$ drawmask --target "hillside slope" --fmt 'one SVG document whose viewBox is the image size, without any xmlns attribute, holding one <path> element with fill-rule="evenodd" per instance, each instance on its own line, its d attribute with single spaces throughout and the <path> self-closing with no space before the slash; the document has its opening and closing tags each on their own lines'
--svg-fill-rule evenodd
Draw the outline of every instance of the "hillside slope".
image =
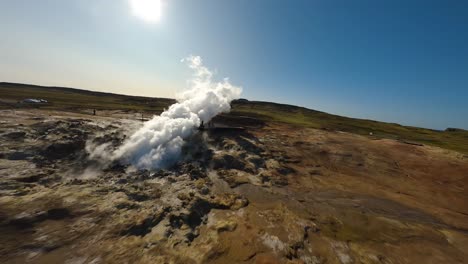
<svg viewBox="0 0 468 264">
<path fill-rule="evenodd" d="M 370 136 L 374 138 L 385 138 L 401 140 L 410 144 L 425 144 L 444 148 L 468 154 L 468 131 L 459 129 L 450 129 L 443 131 L 414 127 L 376 121 L 339 116 L 296 106 L 266 102 L 238 100 L 232 103 L 233 109 L 229 116 L 246 116 L 266 121 L 280 122 L 295 125 L 300 127 L 315 128 L 333 131 L 341 131 Z M 79 112 L 90 111 L 90 109 L 135 111 L 144 112 L 148 114 L 158 114 L 175 102 L 173 99 L 130 96 L 59 87 L 47 87 L 31 85 L 8 83 L 0 83 L 0 109 L 32 107 L 37 107 L 48 109 L 66 110 Z M 49 104 L 39 105 L 26 105 L 17 102 L 27 98 L 38 98 L 48 100 Z"/>
</svg>

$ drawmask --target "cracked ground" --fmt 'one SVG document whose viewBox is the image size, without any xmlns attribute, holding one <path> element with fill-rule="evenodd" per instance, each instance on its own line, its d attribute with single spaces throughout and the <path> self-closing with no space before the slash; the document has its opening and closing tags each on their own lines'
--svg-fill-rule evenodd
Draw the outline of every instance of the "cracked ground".
<svg viewBox="0 0 468 264">
<path fill-rule="evenodd" d="M 429 146 L 422 146 L 389 139 L 381 139 L 342 132 L 299 127 L 282 123 L 261 121 L 250 118 L 227 119 L 221 116 L 216 118 L 214 128 L 198 132 L 186 141 L 181 161 L 169 169 L 152 171 L 138 170 L 116 163 L 102 168 L 98 161 L 89 156 L 87 148 L 99 144 L 120 145 L 130 133 L 141 125 L 131 114 L 109 111 L 96 116 L 45 110 L 0 111 L 0 252 L 0 263 L 345 263 L 468 263 L 468 157 L 457 152 Z"/>
</svg>

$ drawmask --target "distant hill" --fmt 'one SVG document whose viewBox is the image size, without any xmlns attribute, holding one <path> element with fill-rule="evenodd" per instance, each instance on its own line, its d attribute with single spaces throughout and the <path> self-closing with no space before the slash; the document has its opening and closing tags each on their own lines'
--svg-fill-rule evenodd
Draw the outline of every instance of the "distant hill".
<svg viewBox="0 0 468 264">
<path fill-rule="evenodd" d="M 461 129 L 451 128 L 441 131 L 370 120 L 345 117 L 296 106 L 269 102 L 251 101 L 243 99 L 232 102 L 233 110 L 227 115 L 236 116 L 244 116 L 268 122 L 281 122 L 303 127 L 321 129 L 331 131 L 343 131 L 378 138 L 390 138 L 410 143 L 413 142 L 436 146 L 457 151 L 468 154 L 468 131 Z M 52 87 L 2 82 L 0 86 L 0 109 L 28 107 L 38 107 L 42 109 L 53 109 L 71 111 L 76 111 L 93 109 L 104 110 L 116 110 L 139 111 L 158 114 L 175 102 L 174 99 L 123 95 L 62 87 Z M 28 98 L 46 99 L 49 103 L 41 105 L 26 105 L 18 102 Z"/>
<path fill-rule="evenodd" d="M 60 109 L 71 110 L 88 109 L 92 108 L 96 109 L 121 110 L 129 110 L 150 111 L 161 112 L 166 107 L 174 103 L 175 99 L 145 97 L 141 96 L 132 96 L 117 94 L 62 87 L 50 87 L 34 85 L 2 82 L 0 85 L 0 100 L 3 104 L 0 102 L 0 107 L 11 107 L 17 105 L 15 103 L 28 98 L 46 99 L 50 103 L 39 107 L 51 109 Z"/>
</svg>

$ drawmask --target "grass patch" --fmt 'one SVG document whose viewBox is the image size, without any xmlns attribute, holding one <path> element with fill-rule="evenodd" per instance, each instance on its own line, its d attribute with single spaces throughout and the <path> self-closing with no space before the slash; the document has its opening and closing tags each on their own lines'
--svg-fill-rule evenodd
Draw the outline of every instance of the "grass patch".
<svg viewBox="0 0 468 264">
<path fill-rule="evenodd" d="M 372 131 L 373 137 L 388 138 L 425 144 L 453 150 L 463 153 L 468 154 L 468 131 L 460 129 L 451 129 L 444 131 L 435 130 L 401 125 L 393 123 L 380 122 L 371 120 L 351 118 L 340 116 L 330 114 L 305 108 L 287 105 L 263 102 L 243 101 L 236 101 L 233 105 L 233 110 L 232 114 L 249 116 L 261 119 L 267 121 L 273 121 L 286 123 L 302 127 L 331 130 L 336 131 L 343 131 L 363 135 L 369 135 Z"/>
<path fill-rule="evenodd" d="M 176 101 L 171 99 L 130 96 L 81 90 L 69 88 L 51 87 L 47 87 L 28 85 L 5 83 L 0 83 L 0 100 L 2 100 L 0 107 L 7 108 L 38 107 L 45 109 L 70 110 L 96 109 L 99 110 L 120 110 L 152 112 L 161 112 Z M 49 103 L 39 106 L 19 103 L 23 100 L 28 98 L 46 99 Z"/>
</svg>

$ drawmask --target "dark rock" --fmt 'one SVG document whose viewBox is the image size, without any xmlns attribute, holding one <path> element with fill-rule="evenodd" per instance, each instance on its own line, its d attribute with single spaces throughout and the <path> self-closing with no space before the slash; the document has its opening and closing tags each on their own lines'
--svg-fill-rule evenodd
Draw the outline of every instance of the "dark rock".
<svg viewBox="0 0 468 264">
<path fill-rule="evenodd" d="M 253 143 L 249 140 L 246 139 L 246 137 L 236 137 L 235 139 L 238 145 L 242 147 L 242 149 L 243 149 L 248 152 L 257 154 L 257 155 L 263 152 L 264 151 L 263 148 L 260 147 Z"/>
<path fill-rule="evenodd" d="M 173 183 L 174 183 L 178 180 L 176 178 L 172 177 L 167 177 L 168 182 Z"/>
<path fill-rule="evenodd" d="M 207 177 L 207 175 L 205 171 L 203 171 L 199 168 L 194 168 L 196 169 L 191 170 L 189 173 L 191 179 L 194 180 Z"/>
<path fill-rule="evenodd" d="M 294 173 L 297 171 L 292 168 L 288 167 L 280 167 L 282 168 L 278 168 L 277 171 L 279 173 L 283 175 L 287 175 L 293 173 Z"/>
<path fill-rule="evenodd" d="M 11 160 L 26 160 L 28 158 L 33 156 L 32 154 L 20 151 L 16 151 L 18 152 L 7 153 L 3 154 L 6 159 Z"/>
<path fill-rule="evenodd" d="M 128 180 L 124 178 L 119 179 L 116 183 L 119 184 L 124 184 L 128 183 Z"/>
<path fill-rule="evenodd" d="M 11 140 L 20 140 L 25 138 L 26 134 L 25 132 L 21 131 L 14 131 L 16 132 L 11 132 L 3 135 L 3 137 L 4 137 Z"/>
<path fill-rule="evenodd" d="M 271 181 L 273 185 L 280 187 L 288 185 L 288 180 L 284 177 L 274 177 Z"/>
<path fill-rule="evenodd" d="M 207 177 L 206 170 L 198 165 L 197 164 L 189 163 L 182 163 L 184 164 L 180 164 L 177 168 L 174 169 L 180 174 L 188 174 L 190 178 L 190 179 L 195 180 L 202 178 L 206 178 Z"/>
<path fill-rule="evenodd" d="M 311 175 L 322 175 L 322 172 L 320 170 L 316 169 L 312 170 L 308 173 Z"/>
<path fill-rule="evenodd" d="M 271 175 L 268 175 L 264 173 L 261 173 L 259 176 L 261 180 L 262 183 L 266 183 L 271 181 Z"/>
<path fill-rule="evenodd" d="M 256 168 L 257 169 L 261 168 L 265 168 L 265 163 L 264 159 L 258 157 L 254 157 L 247 160 L 250 161 Z"/>
<path fill-rule="evenodd" d="M 147 195 L 143 193 L 143 194 L 136 192 L 132 193 L 127 193 L 128 198 L 131 200 L 138 201 L 138 202 L 145 201 L 151 198 Z"/>
<path fill-rule="evenodd" d="M 121 162 L 114 161 L 103 171 L 108 172 L 110 171 L 115 172 L 119 172 L 124 173 L 127 167 L 127 166 L 120 163 Z"/>
<path fill-rule="evenodd" d="M 69 210 L 65 208 L 54 208 L 45 212 L 43 211 L 35 214 L 29 215 L 23 215 L 13 219 L 9 221 L 9 225 L 15 226 L 16 228 L 23 229 L 31 228 L 37 223 L 47 220 L 59 220 L 70 217 L 72 216 Z"/>
<path fill-rule="evenodd" d="M 144 236 L 149 233 L 151 232 L 152 228 L 158 224 L 166 215 L 170 210 L 170 208 L 164 208 L 164 209 L 146 218 L 141 222 L 137 224 L 133 225 L 126 230 L 120 232 L 120 235 L 125 236 L 129 235 L 130 236 Z"/>
<path fill-rule="evenodd" d="M 10 220 L 8 224 L 17 228 L 21 229 L 25 229 L 32 228 L 36 222 L 39 222 L 45 220 L 47 215 L 46 212 L 39 212 L 39 213 L 32 215 L 27 215 L 16 217 Z"/>
<path fill-rule="evenodd" d="M 44 134 L 50 130 L 52 130 L 59 127 L 66 123 L 63 121 L 48 121 L 44 122 L 40 122 L 32 125 L 33 129 L 37 131 L 40 134 Z"/>
<path fill-rule="evenodd" d="M 58 175 L 51 175 L 53 176 L 44 177 L 39 180 L 38 183 L 42 185 L 48 185 L 48 184 L 61 181 L 62 177 Z"/>
<path fill-rule="evenodd" d="M 70 213 L 68 209 L 64 208 L 55 208 L 47 211 L 47 218 L 50 219 L 55 220 L 59 220 L 68 217 L 70 217 Z"/>
<path fill-rule="evenodd" d="M 66 142 L 58 142 L 50 144 L 42 153 L 47 159 L 51 160 L 62 159 L 74 154 L 79 151 L 83 149 L 85 146 L 85 141 L 70 141 Z"/>
<path fill-rule="evenodd" d="M 231 169 L 244 170 L 246 165 L 231 155 L 226 154 L 221 157 L 213 159 L 213 168 L 216 169 Z"/>
<path fill-rule="evenodd" d="M 37 182 L 41 179 L 47 176 L 46 174 L 37 174 L 33 175 L 21 177 L 14 178 L 14 180 L 19 181 L 17 182 L 32 183 Z"/>
<path fill-rule="evenodd" d="M 76 179 L 76 178 L 68 182 L 70 185 L 82 185 L 86 183 L 82 180 L 80 179 Z"/>
<path fill-rule="evenodd" d="M 186 224 L 193 229 L 201 224 L 203 220 L 203 217 L 208 214 L 211 210 L 212 208 L 212 203 L 211 205 L 208 201 L 201 199 L 197 199 L 192 205 L 189 209 L 190 213 L 186 218 Z"/>
<path fill-rule="evenodd" d="M 209 188 L 205 186 L 206 187 L 203 187 L 200 191 L 201 194 L 206 195 L 210 192 L 210 189 Z"/>
<path fill-rule="evenodd" d="M 97 137 L 92 140 L 92 142 L 98 145 L 101 145 L 107 143 L 111 143 L 111 145 L 115 147 L 116 146 L 120 145 L 123 141 L 124 140 L 124 136 L 119 133 L 115 132 L 112 132 L 112 133 Z"/>
<path fill-rule="evenodd" d="M 133 203 L 123 202 L 124 203 L 117 204 L 115 207 L 120 210 L 123 209 L 135 209 L 140 207 L 137 203 Z"/>
</svg>

